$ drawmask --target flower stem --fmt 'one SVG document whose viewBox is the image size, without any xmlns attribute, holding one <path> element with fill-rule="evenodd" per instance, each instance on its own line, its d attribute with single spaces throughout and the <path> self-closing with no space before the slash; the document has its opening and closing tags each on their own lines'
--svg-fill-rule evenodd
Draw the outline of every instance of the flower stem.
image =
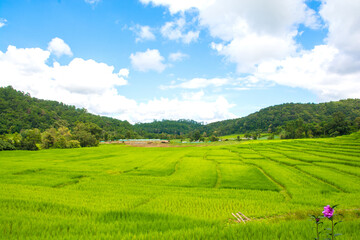
<svg viewBox="0 0 360 240">
<path fill-rule="evenodd" d="M 332 223 L 332 240 L 334 239 L 334 226 L 333 219 L 331 219 Z"/>
<path fill-rule="evenodd" d="M 318 224 L 319 225 L 318 223 L 316 226 L 317 235 L 317 239 L 320 240 L 319 235 L 318 226 L 319 228 Z"/>
</svg>

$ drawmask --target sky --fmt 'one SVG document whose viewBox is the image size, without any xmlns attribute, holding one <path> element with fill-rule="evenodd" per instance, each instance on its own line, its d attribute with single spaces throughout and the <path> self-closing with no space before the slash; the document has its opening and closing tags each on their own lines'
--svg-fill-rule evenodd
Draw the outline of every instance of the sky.
<svg viewBox="0 0 360 240">
<path fill-rule="evenodd" d="M 30 93 L 35 98 L 54 100 L 86 109 L 91 113 L 108 116 L 135 123 L 166 119 L 190 119 L 205 123 L 245 116 L 268 106 L 291 102 L 300 103 L 333 101 L 349 98 L 360 98 L 360 6 L 360 1 L 346 0 L 131 0 L 0 0 L 0 87 L 12 85 L 15 89 Z"/>
</svg>

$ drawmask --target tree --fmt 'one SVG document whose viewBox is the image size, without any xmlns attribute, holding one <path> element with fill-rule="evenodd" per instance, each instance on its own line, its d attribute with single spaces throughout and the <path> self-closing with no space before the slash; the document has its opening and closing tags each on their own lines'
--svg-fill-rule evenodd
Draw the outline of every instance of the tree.
<svg viewBox="0 0 360 240">
<path fill-rule="evenodd" d="M 350 125 L 348 121 L 346 121 L 346 118 L 344 113 L 340 112 L 336 112 L 332 115 L 332 119 L 328 125 L 329 130 L 329 135 L 335 137 L 335 136 L 344 135 L 350 133 Z"/>
<path fill-rule="evenodd" d="M 36 144 L 37 143 L 41 142 L 41 135 L 39 130 L 37 129 L 25 129 L 27 130 L 22 130 L 20 134 L 21 134 L 22 137 L 20 149 L 25 150 L 38 150 L 38 148 Z"/>
<path fill-rule="evenodd" d="M 48 149 L 54 147 L 56 141 L 56 137 L 57 133 L 55 128 L 51 128 L 42 133 L 42 148 L 44 149 Z"/>
<path fill-rule="evenodd" d="M 98 146 L 100 137 L 102 130 L 99 126 L 93 123 L 88 123 L 78 122 L 74 129 L 74 135 L 76 139 L 80 142 L 81 147 L 96 146 Z"/>
<path fill-rule="evenodd" d="M 218 138 L 213 135 L 208 139 L 212 142 L 215 142 L 219 140 Z"/>
<path fill-rule="evenodd" d="M 354 121 L 354 125 L 356 130 L 360 130 L 360 117 L 357 117 Z"/>
<path fill-rule="evenodd" d="M 7 150 L 14 150 L 17 149 L 13 146 L 15 145 L 12 145 L 11 140 L 7 139 L 6 140 L 3 136 L 1 139 L 0 137 L 0 151 Z"/>
</svg>

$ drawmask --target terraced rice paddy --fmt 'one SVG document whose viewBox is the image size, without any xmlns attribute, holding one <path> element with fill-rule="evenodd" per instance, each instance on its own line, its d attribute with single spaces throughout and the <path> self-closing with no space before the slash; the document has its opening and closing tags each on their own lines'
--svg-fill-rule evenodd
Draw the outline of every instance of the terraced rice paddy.
<svg viewBox="0 0 360 240">
<path fill-rule="evenodd" d="M 342 213 L 344 222 L 338 225 L 337 231 L 343 234 L 339 239 L 359 239 L 360 231 L 360 133 L 334 139 L 310 139 L 306 140 L 233 142 L 235 144 L 160 148 L 144 148 L 115 145 L 103 145 L 97 148 L 55 150 L 0 152 L 0 239 L 314 239 L 313 223 L 308 220 L 308 214 L 321 214 L 323 206 L 339 204 L 337 211 Z M 253 220 L 244 224 L 234 223 L 232 213 L 240 211 Z"/>
</svg>

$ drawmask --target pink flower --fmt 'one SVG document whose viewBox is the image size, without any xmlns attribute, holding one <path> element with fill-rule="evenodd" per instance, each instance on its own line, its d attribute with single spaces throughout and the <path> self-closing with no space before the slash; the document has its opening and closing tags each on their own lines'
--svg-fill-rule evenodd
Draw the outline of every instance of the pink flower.
<svg viewBox="0 0 360 240">
<path fill-rule="evenodd" d="M 328 205 L 324 207 L 324 211 L 322 212 L 324 215 L 324 217 L 326 217 L 330 219 L 333 215 L 334 211 L 334 209 L 329 206 L 331 205 Z"/>
</svg>

